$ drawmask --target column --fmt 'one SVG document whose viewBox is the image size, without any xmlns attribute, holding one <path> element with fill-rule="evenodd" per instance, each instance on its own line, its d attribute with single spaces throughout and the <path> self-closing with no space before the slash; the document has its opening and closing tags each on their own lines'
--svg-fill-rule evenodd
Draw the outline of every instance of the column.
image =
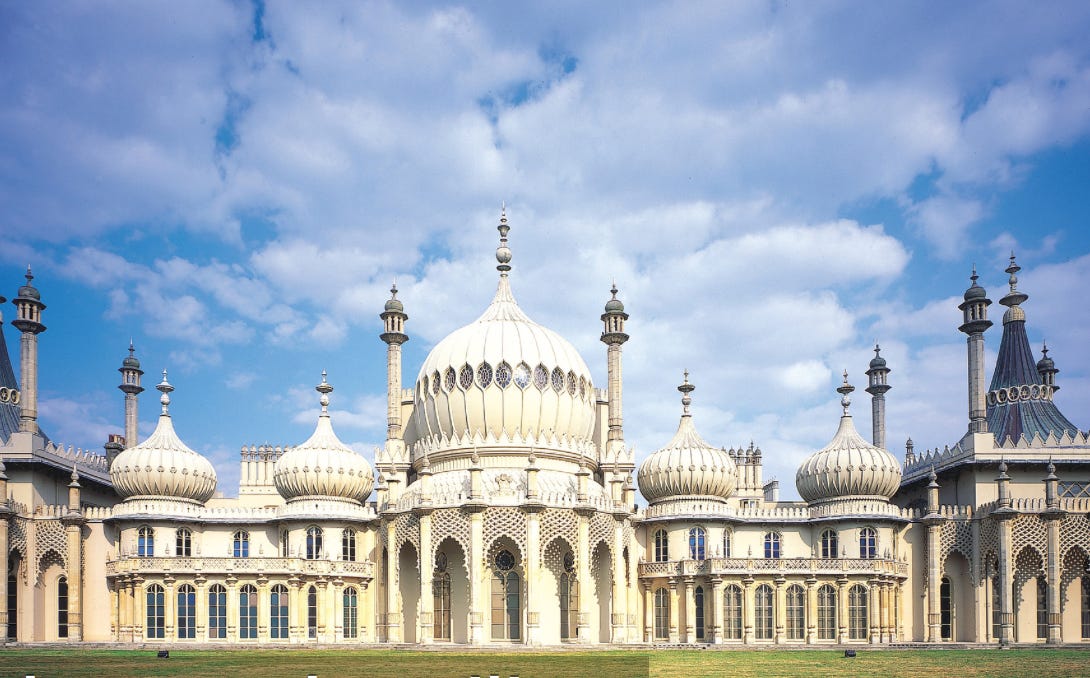
<svg viewBox="0 0 1090 678">
<path fill-rule="evenodd" d="M 259 578 L 257 582 L 258 598 L 258 637 L 259 641 L 266 641 L 270 640 L 269 633 L 271 622 L 271 616 L 270 612 L 271 600 L 270 581 L 265 578 Z M 200 597 L 202 589 L 198 589 L 198 594 Z M 201 610 L 200 604 L 198 604 L 198 611 Z"/>
<path fill-rule="evenodd" d="M 133 599 L 132 614 L 132 628 L 133 640 L 141 643 L 144 639 L 144 627 L 146 620 L 146 592 L 143 586 L 145 582 L 141 577 L 135 576 L 132 580 Z"/>
<path fill-rule="evenodd" d="M 999 519 L 999 556 L 1000 614 L 1000 645 L 1006 647 L 1013 643 L 1014 638 L 1013 591 L 1013 571 L 1011 560 L 1011 530 L 1010 521 L 1004 517 Z"/>
<path fill-rule="evenodd" d="M 419 643 L 428 644 L 433 641 L 434 627 L 433 623 L 434 609 L 433 584 L 434 564 L 432 537 L 431 511 L 418 509 L 419 521 L 420 555 L 419 554 L 420 610 L 419 626 L 417 637 Z"/>
<path fill-rule="evenodd" d="M 577 572 L 579 587 L 579 607 L 577 632 L 579 643 L 591 643 L 591 638 L 589 622 L 589 600 L 592 583 L 590 578 L 589 525 L 589 516 L 587 511 L 582 510 L 578 512 L 578 552 L 576 556 Z"/>
<path fill-rule="evenodd" d="M 327 597 L 328 595 L 327 607 L 330 617 L 327 626 L 331 629 L 329 642 L 340 642 L 344 640 L 344 616 L 343 593 L 345 586 L 345 582 L 338 578 L 329 583 Z"/>
<path fill-rule="evenodd" d="M 540 645 L 540 614 L 541 602 L 537 593 L 538 580 L 540 575 L 540 513 L 536 509 L 527 511 L 527 553 L 525 558 L 527 603 L 527 630 L 525 642 L 529 645 Z"/>
<path fill-rule="evenodd" d="M 672 577 L 669 582 L 670 596 L 669 629 L 669 643 L 676 644 L 680 642 L 679 633 L 679 607 L 678 584 L 676 577 Z"/>
<path fill-rule="evenodd" d="M 626 602 L 626 575 L 623 556 L 624 543 L 623 538 L 623 520 L 615 518 L 614 536 L 612 552 L 613 564 L 612 583 L 611 642 L 617 644 L 626 642 L 625 628 L 627 607 Z"/>
<path fill-rule="evenodd" d="M 684 642 L 692 644 L 697 642 L 695 631 L 695 611 L 694 588 L 694 578 L 686 575 L 683 579 L 683 590 L 685 613 L 684 636 Z"/>
<path fill-rule="evenodd" d="M 387 534 L 386 567 L 387 575 L 386 590 L 387 643 L 402 643 L 401 623 L 402 616 L 399 604 L 398 588 L 399 576 L 398 565 L 398 555 L 395 549 L 396 537 L 394 520 L 390 519 L 386 523 Z"/>
<path fill-rule="evenodd" d="M 484 625 L 484 614 L 485 608 L 482 603 L 482 585 L 484 549 L 483 540 L 483 513 L 479 510 L 472 513 L 470 522 L 471 534 L 470 553 L 466 554 L 469 574 L 470 602 L 469 627 L 470 644 L 479 645 L 485 642 Z M 490 592 L 484 591 L 485 596 Z"/>
<path fill-rule="evenodd" d="M 650 643 L 654 642 L 654 608 L 653 591 L 651 582 L 646 581 L 642 582 L 644 605 L 644 643 Z"/>
<path fill-rule="evenodd" d="M 748 575 L 742 580 L 743 590 L 743 643 L 748 645 L 754 643 L 754 579 Z"/>
<path fill-rule="evenodd" d="M 892 583 L 888 581 L 882 581 L 882 618 L 883 622 L 882 639 L 883 643 L 893 643 L 892 622 Z"/>
<path fill-rule="evenodd" d="M 873 579 L 868 582 L 868 594 L 867 598 L 868 610 L 869 634 L 869 642 L 877 645 L 880 641 L 880 622 L 881 618 L 880 601 L 880 581 Z"/>
<path fill-rule="evenodd" d="M 177 603 L 175 587 L 176 580 L 168 574 L 163 580 L 164 588 L 164 615 L 165 626 L 164 641 L 171 642 L 176 640 Z"/>
<path fill-rule="evenodd" d="M 202 575 L 198 574 L 195 580 L 195 640 L 199 642 L 207 639 L 208 604 L 207 581 Z"/>
<path fill-rule="evenodd" d="M 817 639 L 816 633 L 817 625 L 817 610 L 818 606 L 817 593 L 817 579 L 812 576 L 805 580 L 806 588 L 806 604 L 805 608 L 806 628 L 806 643 L 811 645 L 815 643 Z"/>
<path fill-rule="evenodd" d="M 316 616 L 316 629 L 315 640 L 319 642 L 328 642 L 327 634 L 330 628 L 328 624 L 329 610 L 328 599 L 328 594 L 329 582 L 324 579 L 319 579 L 315 582 L 316 590 L 316 601 L 317 605 Z"/>
<path fill-rule="evenodd" d="M 848 610 L 848 581 L 846 577 L 841 577 L 837 582 L 838 593 L 837 596 L 837 634 L 838 642 L 842 644 L 848 640 L 848 625 L 849 621 Z"/>
<path fill-rule="evenodd" d="M 927 582 L 928 642 L 936 643 L 941 642 L 941 620 L 940 597 L 941 574 L 939 561 L 940 555 L 941 531 L 941 522 L 936 520 L 930 522 L 927 527 L 927 567 L 928 577 Z"/>
<path fill-rule="evenodd" d="M 1047 550 L 1047 609 L 1048 629 L 1047 644 L 1060 644 L 1062 640 L 1062 622 L 1060 580 L 1061 563 L 1059 550 L 1061 513 L 1057 511 L 1047 513 L 1043 516 L 1046 520 L 1048 541 Z M 1073 598 L 1077 599 L 1077 594 L 1073 594 Z"/>
<path fill-rule="evenodd" d="M 372 579 L 369 585 L 366 579 L 360 582 L 360 642 L 378 642 L 379 638 L 375 626 L 377 609 L 376 592 L 378 588 Z M 374 524 L 368 524 L 361 533 L 364 558 L 372 563 L 378 569 L 381 564 L 375 562 L 381 558 L 379 554 L 376 558 L 375 549 L 376 536 Z"/>
<path fill-rule="evenodd" d="M 0 639 L 6 640 L 8 623 L 7 614 L 8 610 L 7 599 L 8 562 L 9 547 L 8 542 L 8 519 L 10 512 L 6 503 L 6 490 L 4 496 L 0 496 Z M 0 469 L 2 469 L 2 461 L 0 461 Z M 4 471 L 0 470 L 1 477 Z"/>
<path fill-rule="evenodd" d="M 238 641 L 239 635 L 240 608 L 238 586 L 238 580 L 232 575 L 228 575 L 225 581 L 227 606 L 226 604 L 226 638 L 229 643 L 234 643 Z M 292 607 L 290 612 L 294 612 L 294 601 L 292 601 Z"/>
<path fill-rule="evenodd" d="M 774 639 L 775 644 L 783 644 L 785 637 L 785 580 L 781 575 L 774 580 L 774 593 L 775 599 L 774 624 L 775 626 Z"/>
<path fill-rule="evenodd" d="M 707 640 L 714 644 L 722 644 L 723 623 L 723 582 L 721 577 L 714 575 L 711 579 L 711 598 L 705 600 L 705 612 L 706 626 L 710 628 L 710 633 L 706 630 Z"/>
</svg>

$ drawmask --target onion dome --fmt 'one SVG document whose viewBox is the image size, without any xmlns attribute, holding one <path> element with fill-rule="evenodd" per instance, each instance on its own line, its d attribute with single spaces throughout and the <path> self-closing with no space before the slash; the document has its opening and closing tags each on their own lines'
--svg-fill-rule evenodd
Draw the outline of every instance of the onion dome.
<svg viewBox="0 0 1090 678">
<path fill-rule="evenodd" d="M 1048 356 L 1048 351 L 1047 344 L 1044 344 L 1042 350 L 1042 357 L 1036 364 L 1038 372 L 1042 374 L 1055 370 L 1055 364 L 1053 359 Z"/>
<path fill-rule="evenodd" d="M 33 275 L 29 264 L 25 276 L 26 280 L 26 284 L 22 286 L 18 289 L 17 297 L 26 299 L 41 300 L 40 292 L 32 285 Z"/>
<path fill-rule="evenodd" d="M 616 286 L 616 282 L 614 280 L 611 290 L 612 298 L 606 302 L 604 309 L 606 313 L 619 313 L 624 311 L 624 305 L 617 297 L 618 290 Z"/>
<path fill-rule="evenodd" d="M 974 264 L 970 278 L 972 282 L 970 287 L 965 292 L 963 296 L 965 301 L 972 301 L 985 298 L 987 294 L 985 289 L 976 282 L 980 278 L 977 274 L 975 265 Z"/>
<path fill-rule="evenodd" d="M 186 446 L 176 435 L 169 412 L 170 394 L 174 389 L 167 381 L 167 373 L 164 369 L 162 382 L 156 387 L 161 393 L 162 412 L 155 430 L 145 441 L 120 453 L 110 466 L 110 475 L 115 491 L 124 498 L 170 498 L 202 503 L 211 498 L 215 491 L 217 478 L 214 468 L 208 459 Z"/>
<path fill-rule="evenodd" d="M 401 300 L 397 299 L 396 295 L 398 290 L 395 282 L 390 289 L 391 294 L 391 298 L 386 301 L 384 308 L 386 312 L 397 312 L 399 313 L 404 312 L 404 306 Z"/>
<path fill-rule="evenodd" d="M 879 369 L 887 367 L 887 361 L 880 355 L 880 346 L 876 343 L 874 350 L 876 356 L 870 360 L 869 367 L 872 370 Z"/>
<path fill-rule="evenodd" d="M 868 442 L 856 430 L 849 410 L 850 402 L 849 394 L 855 389 L 847 381 L 846 371 L 843 385 L 836 390 L 842 395 L 843 414 L 837 431 L 832 441 L 819 451 L 811 455 L 798 469 L 796 475 L 796 486 L 803 499 L 810 503 L 849 498 L 867 498 L 888 500 L 898 489 L 901 478 L 901 469 L 897 461 L 891 453 Z"/>
<path fill-rule="evenodd" d="M 507 244 L 508 225 L 505 211 L 500 218 L 500 244 L 496 252 L 500 275 L 497 290 L 491 304 L 476 321 L 449 334 L 432 349 L 423 363 L 415 382 L 415 407 L 405 434 L 405 442 L 436 452 L 446 449 L 469 449 L 479 440 L 505 440 L 538 446 L 539 455 L 544 448 L 559 451 L 576 461 L 581 451 L 592 445 L 595 422 L 595 398 L 590 371 L 574 346 L 555 332 L 531 320 L 518 305 L 512 293 L 509 280 L 511 252 Z"/>
<path fill-rule="evenodd" d="M 728 453 L 705 442 L 695 429 L 689 408 L 691 403 L 690 394 L 695 388 L 688 380 L 686 371 L 684 383 L 677 388 L 682 394 L 683 411 L 677 432 L 666 446 L 650 455 L 640 466 L 637 479 L 641 494 L 652 504 L 666 499 L 681 498 L 695 498 L 725 500 L 731 496 L 737 484 L 736 465 Z"/>
<path fill-rule="evenodd" d="M 130 339 L 129 355 L 123 359 L 123 368 L 140 369 L 141 365 L 139 359 L 135 357 L 133 342 Z"/>
<path fill-rule="evenodd" d="M 274 483 L 278 491 L 285 500 L 316 497 L 340 499 L 363 503 L 370 494 L 375 483 L 371 467 L 363 457 L 340 441 L 333 430 L 328 410 L 329 394 L 334 389 L 326 380 L 326 372 L 322 371 L 322 383 L 315 388 L 320 394 L 321 411 L 315 431 L 309 439 L 286 452 L 276 461 L 274 472 Z"/>
</svg>

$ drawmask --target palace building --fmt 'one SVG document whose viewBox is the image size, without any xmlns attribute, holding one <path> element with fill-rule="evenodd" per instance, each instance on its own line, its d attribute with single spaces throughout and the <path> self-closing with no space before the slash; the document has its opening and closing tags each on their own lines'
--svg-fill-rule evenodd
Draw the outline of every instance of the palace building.
<svg viewBox="0 0 1090 678">
<path fill-rule="evenodd" d="M 328 407 L 333 390 L 324 372 L 317 388 L 321 410 L 312 437 L 292 445 L 242 447 L 237 498 L 218 495 L 216 468 L 182 440 L 197 422 L 174 421 L 170 409 L 173 387 L 162 372 L 159 423 L 146 440 L 136 439 L 144 372 L 132 346 L 120 366 L 125 435 L 111 435 L 103 453 L 75 451 L 49 439 L 38 427 L 38 342 L 45 306 L 29 271 L 14 300 L 20 359 L 18 380 L 0 332 L 0 582 L 0 638 L 12 642 L 331 644 L 707 644 L 786 645 L 934 643 L 1080 643 L 1090 638 L 1090 440 L 1058 408 L 1054 359 L 1032 355 L 1013 255 L 995 371 L 986 382 L 984 350 L 990 300 L 974 274 L 960 308 L 967 341 L 967 428 L 950 446 L 917 455 L 910 440 L 901 459 L 889 451 L 885 437 L 885 400 L 890 370 L 878 347 L 865 372 L 873 421 L 868 439 L 854 425 L 848 374 L 829 405 L 830 442 L 799 465 L 795 480 L 801 501 L 780 501 L 778 483 L 762 479 L 762 451 L 753 445 L 729 449 L 709 443 L 699 434 L 688 373 L 682 382 L 677 434 L 638 465 L 624 435 L 622 359 L 628 315 L 615 287 L 601 314 L 608 383 L 595 385 L 583 356 L 565 338 L 533 321 L 514 299 L 507 218 L 500 218 L 497 293 L 480 317 L 436 343 L 407 386 L 401 370 L 408 316 L 395 287 L 381 314 L 388 379 L 387 438 L 372 463 L 339 440 Z"/>
</svg>

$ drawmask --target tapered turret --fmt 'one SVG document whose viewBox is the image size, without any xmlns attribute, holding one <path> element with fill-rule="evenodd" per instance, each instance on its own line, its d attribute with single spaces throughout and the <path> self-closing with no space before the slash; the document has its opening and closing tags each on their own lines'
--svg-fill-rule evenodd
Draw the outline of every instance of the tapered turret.
<svg viewBox="0 0 1090 678">
<path fill-rule="evenodd" d="M 606 304 L 601 319 L 604 326 L 601 341 L 607 345 L 608 403 L 608 426 L 606 459 L 625 465 L 617 470 L 627 474 L 632 468 L 630 456 L 625 453 L 623 429 L 622 393 L 623 389 L 622 366 L 622 346 L 630 338 L 625 332 L 625 322 L 629 317 L 625 311 L 623 303 L 617 298 L 618 291 L 615 281 L 610 290 L 612 297 Z"/>
<path fill-rule="evenodd" d="M 122 382 L 118 387 L 125 395 L 125 447 L 131 447 L 138 444 L 138 403 L 137 396 L 145 390 L 141 385 L 142 372 L 140 362 L 135 356 L 133 344 L 130 340 L 129 354 L 123 361 L 122 366 L 118 369 L 122 376 Z"/>
<path fill-rule="evenodd" d="M 963 323 L 958 329 L 967 335 L 968 369 L 969 433 L 979 433 L 987 431 L 987 414 L 985 401 L 984 350 L 984 332 L 994 324 L 987 317 L 987 308 L 992 302 L 987 297 L 986 290 L 977 284 L 978 276 L 974 265 L 970 278 L 972 282 L 964 294 L 964 302 L 958 306 L 963 313 Z"/>
<path fill-rule="evenodd" d="M 880 353 L 880 346 L 876 343 L 874 348 L 875 356 L 870 362 L 869 367 L 866 373 L 869 384 L 865 391 L 872 395 L 872 442 L 876 447 L 885 448 L 885 393 L 892 389 L 888 382 L 888 375 L 890 371 L 885 360 Z"/>
<path fill-rule="evenodd" d="M 41 323 L 41 312 L 47 307 L 41 301 L 40 292 L 32 285 L 33 275 L 29 265 L 25 274 L 26 284 L 19 288 L 17 297 L 12 301 L 17 310 L 17 317 L 12 323 L 21 333 L 21 380 L 22 385 L 20 423 L 20 431 L 39 434 L 37 418 L 37 398 L 38 394 L 37 373 L 38 360 L 37 355 L 37 335 L 45 331 L 46 327 Z"/>
</svg>

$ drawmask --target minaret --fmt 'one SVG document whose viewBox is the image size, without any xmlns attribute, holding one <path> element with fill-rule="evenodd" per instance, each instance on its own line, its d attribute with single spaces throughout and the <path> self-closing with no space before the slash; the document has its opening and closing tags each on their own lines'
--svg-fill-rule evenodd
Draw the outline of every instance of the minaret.
<svg viewBox="0 0 1090 678">
<path fill-rule="evenodd" d="M 601 316 L 604 327 L 600 340 L 607 345 L 608 401 L 608 430 L 605 454 L 605 459 L 625 463 L 624 472 L 631 470 L 632 462 L 625 453 L 623 430 L 622 395 L 623 388 L 622 365 L 622 346 L 630 338 L 625 332 L 625 322 L 629 316 L 624 310 L 624 305 L 617 297 L 618 290 L 615 281 L 610 289 L 612 297 L 605 305 L 605 311 Z"/>
<path fill-rule="evenodd" d="M 37 353 L 37 335 L 47 329 L 41 322 L 41 311 L 47 307 L 40 301 L 40 293 L 32 284 L 33 276 L 29 265 L 25 274 L 26 284 L 18 289 L 18 295 L 12 302 L 17 308 L 17 317 L 11 324 L 21 332 L 21 378 L 22 392 L 21 399 L 20 432 L 39 433 L 37 418 L 37 368 L 38 364 Z"/>
<path fill-rule="evenodd" d="M 401 418 L 402 366 L 402 352 L 401 347 L 409 338 L 405 332 L 405 323 L 408 317 L 404 310 L 404 304 L 396 297 L 397 289 L 396 282 L 391 288 L 391 298 L 385 303 L 384 312 L 380 314 L 384 331 L 380 336 L 381 340 L 387 344 L 387 391 L 388 399 L 387 422 L 387 435 L 384 452 L 385 462 L 399 464 L 398 472 L 407 472 Z M 381 460 L 376 459 L 376 464 Z"/>
<path fill-rule="evenodd" d="M 887 367 L 886 360 L 880 356 L 880 346 L 876 343 L 874 348 L 875 356 L 870 362 L 869 369 L 864 373 L 868 376 L 869 386 L 865 389 L 872 397 L 872 443 L 877 447 L 885 449 L 885 393 L 889 391 L 891 387 L 888 383 L 887 377 L 891 370 Z"/>
<path fill-rule="evenodd" d="M 1053 394 L 1060 389 L 1055 382 L 1055 376 L 1059 371 L 1055 366 L 1054 360 L 1048 356 L 1049 350 L 1046 342 L 1042 348 L 1042 357 L 1036 364 L 1037 370 L 1041 377 L 1043 384 L 1051 388 Z"/>
<path fill-rule="evenodd" d="M 967 335 L 968 367 L 969 420 L 969 433 L 982 433 L 987 431 L 985 391 L 984 338 L 983 333 L 994 324 L 987 319 L 987 308 L 992 302 L 987 297 L 986 290 L 977 284 L 978 276 L 974 265 L 971 277 L 972 284 L 964 294 L 964 302 L 957 307 L 963 312 L 963 323 L 958 329 Z"/>
<path fill-rule="evenodd" d="M 122 382 L 118 387 L 125 395 L 125 447 L 129 448 L 138 444 L 138 401 L 137 397 L 144 389 L 141 385 L 141 377 L 143 372 L 140 368 L 140 361 L 135 357 L 133 343 L 130 339 L 129 354 L 124 360 L 119 370 L 122 376 Z"/>
</svg>

